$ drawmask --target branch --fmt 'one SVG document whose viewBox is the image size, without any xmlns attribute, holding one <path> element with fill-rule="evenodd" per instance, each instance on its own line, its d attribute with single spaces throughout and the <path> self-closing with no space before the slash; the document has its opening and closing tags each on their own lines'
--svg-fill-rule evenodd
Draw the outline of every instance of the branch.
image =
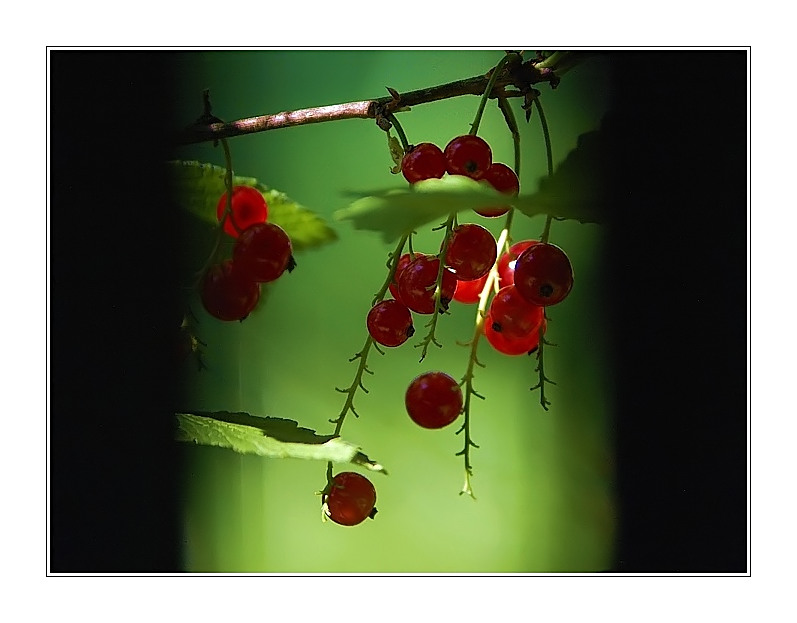
<svg viewBox="0 0 797 623">
<path fill-rule="evenodd" d="M 207 124 L 204 117 L 184 130 L 177 138 L 178 144 L 192 144 L 282 128 L 345 119 L 372 119 L 381 120 L 387 115 L 405 110 L 409 107 L 465 95 L 482 95 L 490 82 L 490 71 L 486 75 L 478 76 L 400 94 L 389 88 L 391 95 L 379 98 L 247 118 L 229 122 L 218 122 Z M 497 79 L 489 97 L 494 98 L 522 97 L 528 93 L 533 83 L 548 82 L 553 89 L 558 85 L 559 78 L 551 67 L 538 67 L 542 59 L 536 58 L 523 63 L 519 54 L 512 53 L 513 61 L 507 63 Z M 507 86 L 515 89 L 507 91 Z"/>
</svg>

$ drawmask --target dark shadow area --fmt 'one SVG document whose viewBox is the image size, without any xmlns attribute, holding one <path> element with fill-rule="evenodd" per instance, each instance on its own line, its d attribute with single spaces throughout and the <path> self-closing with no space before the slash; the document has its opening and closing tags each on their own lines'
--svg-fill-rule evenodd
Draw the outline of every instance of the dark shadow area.
<svg viewBox="0 0 797 623">
<path fill-rule="evenodd" d="M 611 248 L 613 313 L 617 360 L 618 406 L 616 433 L 620 524 L 614 572 L 747 572 L 747 309 L 746 274 L 747 224 L 747 64 L 745 51 L 649 52 L 613 53 L 616 97 L 610 122 L 615 138 L 611 196 L 616 205 Z"/>
<path fill-rule="evenodd" d="M 161 163 L 168 157 L 167 134 L 174 128 L 169 111 L 171 75 L 168 52 L 68 51 L 50 51 L 50 328 L 50 541 L 50 572 L 179 572 L 175 445 L 172 440 L 175 342 L 180 317 L 176 303 L 173 210 L 168 210 Z"/>
</svg>

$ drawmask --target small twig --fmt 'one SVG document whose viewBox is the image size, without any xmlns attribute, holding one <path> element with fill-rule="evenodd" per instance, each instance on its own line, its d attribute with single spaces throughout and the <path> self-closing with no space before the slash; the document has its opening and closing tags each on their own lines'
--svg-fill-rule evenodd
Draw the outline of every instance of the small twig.
<svg viewBox="0 0 797 623">
<path fill-rule="evenodd" d="M 241 119 L 230 122 L 219 122 L 207 124 L 198 122 L 187 128 L 177 137 L 178 144 L 190 144 L 302 125 L 347 119 L 376 119 L 387 114 L 405 110 L 409 107 L 466 95 L 483 95 L 491 79 L 491 75 L 481 75 L 440 85 L 401 93 L 398 101 L 393 95 L 372 99 L 284 112 Z M 553 70 L 545 67 L 538 69 L 539 59 L 534 59 L 523 63 L 512 64 L 495 77 L 492 92 L 488 97 L 524 97 L 532 84 L 547 82 L 553 87 L 560 81 Z M 516 90 L 506 90 L 513 86 Z"/>
</svg>

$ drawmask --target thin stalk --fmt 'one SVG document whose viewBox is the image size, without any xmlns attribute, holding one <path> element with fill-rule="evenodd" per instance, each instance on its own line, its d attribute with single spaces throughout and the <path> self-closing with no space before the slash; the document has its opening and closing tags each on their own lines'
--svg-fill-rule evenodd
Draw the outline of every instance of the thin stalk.
<svg viewBox="0 0 797 623">
<path fill-rule="evenodd" d="M 366 392 L 368 391 L 362 383 L 364 373 L 373 374 L 367 366 L 367 358 L 374 341 L 370 333 L 359 352 L 349 361 L 360 360 L 353 381 L 347 389 L 335 388 L 340 392 L 346 394 L 346 399 L 338 417 L 329 421 L 335 424 L 334 435 L 338 436 L 341 432 L 344 421 L 349 412 L 354 413 L 355 417 L 359 417 L 354 407 L 354 398 L 359 388 Z M 387 277 L 379 290 L 375 295 L 372 306 L 383 300 L 396 271 L 397 266 L 409 234 L 400 239 L 390 257 Z M 332 482 L 332 462 L 327 462 L 327 486 Z"/>
<path fill-rule="evenodd" d="M 409 150 L 409 143 L 406 134 L 403 129 L 397 118 L 392 113 L 388 113 L 386 117 L 391 123 L 395 129 L 397 133 L 403 149 L 406 154 Z"/>
<path fill-rule="evenodd" d="M 544 371 L 544 351 L 545 341 L 543 335 L 543 329 L 541 326 L 537 358 L 538 383 L 529 389 L 532 391 L 540 389 L 540 403 L 544 410 L 548 411 L 548 406 L 552 403 L 545 397 L 545 383 L 555 384 L 555 382 L 546 377 Z M 539 115 L 546 148 L 547 168 L 547 172 L 549 177 L 553 175 L 553 165 L 552 148 L 549 129 L 542 105 L 538 98 L 535 98 L 534 102 Z M 553 219 L 551 215 L 547 215 L 543 232 L 541 236 L 541 241 L 545 243 L 549 242 L 551 224 Z"/>
<path fill-rule="evenodd" d="M 201 280 L 211 265 L 215 262 L 224 237 L 224 226 L 232 211 L 231 207 L 232 203 L 233 185 L 233 173 L 231 153 L 227 139 L 220 139 L 224 153 L 226 169 L 224 179 L 226 194 L 226 202 L 225 209 L 216 230 L 216 236 L 213 247 L 209 256 L 200 270 L 196 273 L 194 287 L 198 287 Z"/>
<path fill-rule="evenodd" d="M 518 125 L 510 104 L 507 98 L 503 97 L 498 97 L 498 105 L 504 117 L 513 139 L 514 157 L 514 170 L 519 179 L 520 176 L 521 161 L 520 140 L 520 134 Z"/>
<path fill-rule="evenodd" d="M 534 99 L 534 103 L 539 115 L 546 149 L 547 171 L 549 177 L 553 175 L 553 165 L 552 148 L 549 130 L 547 122 L 542 105 L 538 97 Z M 542 242 L 548 242 L 550 233 L 550 229 L 553 218 L 551 215 L 547 215 L 546 221 L 541 239 Z"/>
<path fill-rule="evenodd" d="M 456 213 L 452 213 L 448 218 L 444 225 L 445 231 L 443 243 L 440 252 L 437 256 L 439 260 L 438 270 L 435 282 L 435 288 L 433 301 L 434 309 L 432 317 L 427 325 L 430 329 L 427 335 L 416 347 L 422 348 L 422 352 L 419 362 L 425 358 L 430 344 L 434 344 L 438 347 L 442 347 L 435 337 L 435 332 L 439 316 L 442 314 L 442 282 L 445 269 L 446 271 L 445 259 L 453 226 L 456 219 Z"/>
<path fill-rule="evenodd" d="M 509 56 L 505 55 L 498 63 L 492 72 L 480 100 L 476 115 L 472 124 L 469 134 L 473 135 L 477 135 L 482 116 L 486 106 L 487 101 L 497 81 L 498 76 L 506 64 Z"/>
<path fill-rule="evenodd" d="M 470 345 L 470 354 L 467 368 L 461 382 L 465 389 L 463 407 L 464 421 L 457 434 L 464 432 L 464 448 L 455 455 L 463 456 L 465 465 L 465 483 L 459 495 L 466 493 L 475 499 L 470 480 L 473 473 L 470 458 L 470 448 L 479 446 L 473 442 L 470 432 L 470 412 L 471 400 L 473 396 L 483 399 L 484 397 L 474 389 L 473 384 L 475 366 L 484 367 L 478 360 L 477 353 L 488 302 L 490 298 L 491 292 L 498 280 L 498 257 L 490 272 L 480 295 L 473 335 Z M 504 227 L 497 241 L 498 256 L 499 258 L 509 235 L 509 227 Z"/>
</svg>

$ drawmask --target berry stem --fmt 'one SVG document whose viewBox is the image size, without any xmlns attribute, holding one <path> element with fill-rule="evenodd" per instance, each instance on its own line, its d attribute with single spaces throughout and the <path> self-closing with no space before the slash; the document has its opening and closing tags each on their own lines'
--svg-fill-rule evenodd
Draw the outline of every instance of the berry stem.
<svg viewBox="0 0 797 623">
<path fill-rule="evenodd" d="M 353 380 L 350 386 L 346 389 L 337 389 L 342 393 L 348 394 L 346 400 L 338 417 L 330 421 L 336 424 L 333 435 L 339 435 L 346 415 L 350 412 L 354 413 L 355 417 L 359 417 L 354 407 L 354 397 L 358 389 L 368 392 L 362 384 L 363 373 L 372 373 L 367 367 L 367 357 L 374 340 L 369 334 L 361 350 L 354 355 L 350 360 L 360 359 L 359 364 Z"/>
<path fill-rule="evenodd" d="M 232 161 L 230 148 L 227 139 L 219 139 L 224 152 L 226 170 L 225 172 L 224 181 L 226 192 L 226 204 L 224 212 L 217 227 L 216 236 L 212 250 L 208 258 L 202 267 L 196 274 L 196 280 L 195 287 L 198 287 L 199 282 L 210 267 L 215 262 L 224 237 L 224 227 L 226 220 L 232 213 L 233 175 Z"/>
<path fill-rule="evenodd" d="M 520 178 L 521 157 L 520 144 L 520 131 L 510 104 L 506 97 L 498 97 L 498 105 L 504 117 L 513 139 L 514 155 L 514 170 L 516 175 Z"/>
<path fill-rule="evenodd" d="M 383 300 L 395 275 L 404 247 L 407 242 L 411 237 L 411 234 L 405 234 L 399 241 L 394 251 L 390 254 L 390 258 L 388 264 L 388 274 L 386 279 L 379 291 L 375 294 L 372 302 L 372 306 L 375 305 Z"/>
<path fill-rule="evenodd" d="M 363 373 L 372 373 L 367 366 L 367 357 L 371 348 L 375 344 L 370 332 L 362 348 L 349 361 L 360 360 L 354 379 L 347 389 L 335 388 L 342 393 L 348 394 L 339 416 L 330 421 L 336 424 L 334 434 L 339 435 L 346 415 L 351 412 L 358 416 L 354 406 L 354 398 L 358 388 L 368 393 L 362 383 Z M 383 300 L 395 273 L 403 248 L 409 235 L 405 235 L 399 241 L 390 258 L 388 274 L 382 286 L 373 299 L 372 306 Z"/>
<path fill-rule="evenodd" d="M 553 175 L 553 165 L 552 148 L 549 129 L 542 105 L 538 97 L 533 100 L 539 116 L 546 149 L 547 171 L 549 177 Z M 548 214 L 543 233 L 540 240 L 547 243 L 549 239 L 552 216 Z"/>
<path fill-rule="evenodd" d="M 347 389 L 335 388 L 340 392 L 348 395 L 338 416 L 330 422 L 335 424 L 334 435 L 339 435 L 346 417 L 350 411 L 359 417 L 354 407 L 354 398 L 359 388 L 368 393 L 362 383 L 364 373 L 373 374 L 367 366 L 367 358 L 374 341 L 369 332 L 362 349 L 349 360 L 359 359 L 358 367 L 352 382 Z M 388 264 L 388 274 L 381 288 L 374 296 L 373 305 L 383 300 L 396 271 L 404 246 L 411 234 L 406 234 L 400 239 L 390 257 Z M 327 462 L 327 487 L 323 490 L 326 492 L 332 481 L 333 469 L 332 462 Z"/>
<path fill-rule="evenodd" d="M 452 230 L 456 219 L 456 211 L 450 215 L 445 223 L 440 229 L 445 229 L 445 233 L 442 246 L 438 255 L 439 261 L 438 270 L 435 282 L 434 301 L 434 311 L 430 320 L 426 325 L 430 330 L 426 336 L 416 347 L 423 348 L 419 362 L 425 358 L 430 344 L 433 344 L 438 347 L 442 347 L 435 337 L 435 332 L 439 316 L 446 311 L 441 307 L 442 285 L 444 271 L 446 270 L 445 261 Z"/>
<path fill-rule="evenodd" d="M 409 150 L 410 146 L 405 132 L 404 132 L 403 128 L 396 117 L 391 113 L 389 113 L 384 116 L 391 122 L 397 133 L 403 149 L 406 154 Z"/>
<path fill-rule="evenodd" d="M 506 64 L 512 53 L 507 53 L 498 63 L 493 69 L 483 93 L 473 122 L 469 134 L 473 135 L 477 135 L 482 116 L 486 106 L 487 101 L 495 85 L 499 75 Z"/>
<path fill-rule="evenodd" d="M 474 371 L 476 365 L 483 367 L 477 356 L 478 345 L 482 334 L 482 329 L 491 292 L 498 280 L 498 260 L 509 236 L 509 229 L 508 225 L 502 231 L 496 243 L 498 251 L 496 261 L 490 271 L 479 298 L 473 337 L 470 343 L 470 354 L 467 368 L 461 383 L 464 387 L 465 391 L 463 409 L 464 418 L 463 423 L 457 434 L 464 431 L 464 448 L 455 456 L 463 456 L 465 465 L 465 483 L 459 495 L 466 493 L 475 499 L 470 480 L 473 473 L 472 466 L 470 462 L 470 447 L 479 447 L 473 441 L 470 434 L 470 412 L 471 400 L 473 396 L 483 399 L 483 396 L 476 391 L 473 385 Z"/>
<path fill-rule="evenodd" d="M 539 375 L 539 380 L 537 384 L 529 389 L 533 391 L 540 388 L 540 403 L 544 410 L 548 411 L 548 406 L 552 403 L 545 397 L 545 383 L 556 384 L 555 382 L 545 376 L 544 369 L 544 364 L 543 353 L 545 342 L 543 335 L 543 329 L 541 326 L 540 331 L 540 336 L 538 350 L 536 355 L 537 359 L 537 366 L 535 370 Z"/>
<path fill-rule="evenodd" d="M 546 377 L 544 371 L 544 349 L 545 341 L 543 337 L 543 329 L 541 325 L 538 350 L 536 355 L 537 361 L 538 382 L 535 386 L 531 387 L 531 391 L 538 389 L 540 390 L 540 403 L 544 410 L 548 411 L 548 406 L 552 403 L 545 397 L 545 383 L 556 384 L 552 380 Z M 547 169 L 548 177 L 553 176 L 553 165 L 552 148 L 549 129 L 542 105 L 538 97 L 533 100 L 539 116 L 546 149 Z M 547 243 L 550 236 L 550 230 L 553 219 L 551 215 L 547 215 L 543 232 L 540 238 L 543 243 Z M 545 314 L 547 318 L 547 309 Z"/>
</svg>

